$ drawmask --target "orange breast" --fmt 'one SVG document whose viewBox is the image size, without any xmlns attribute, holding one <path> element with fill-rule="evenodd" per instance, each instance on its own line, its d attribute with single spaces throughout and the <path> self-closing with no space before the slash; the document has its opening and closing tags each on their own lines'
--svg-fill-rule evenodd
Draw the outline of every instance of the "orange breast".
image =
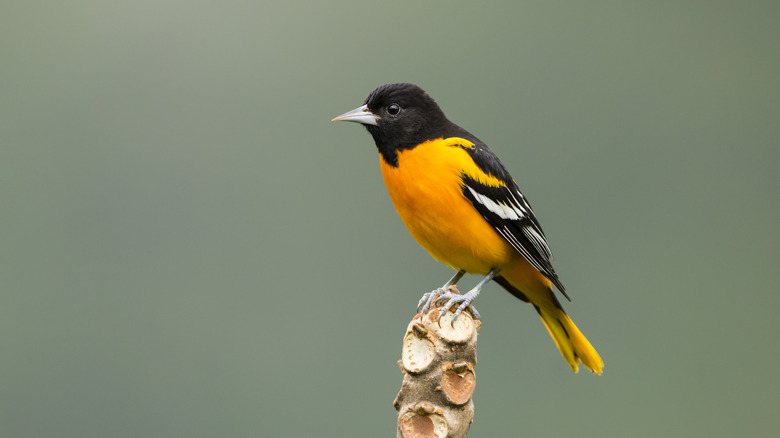
<svg viewBox="0 0 780 438">
<path fill-rule="evenodd" d="M 463 269 L 471 273 L 485 274 L 493 268 L 503 268 L 519 255 L 485 220 L 462 193 L 461 174 L 465 172 L 471 176 L 482 174 L 483 179 L 495 178 L 485 174 L 475 165 L 466 151 L 460 145 L 472 145 L 467 140 L 455 138 L 431 140 L 409 150 L 399 151 L 397 168 L 390 166 L 380 157 L 380 164 L 384 180 L 391 198 L 401 218 L 416 241 L 435 258 L 455 269 Z"/>
</svg>

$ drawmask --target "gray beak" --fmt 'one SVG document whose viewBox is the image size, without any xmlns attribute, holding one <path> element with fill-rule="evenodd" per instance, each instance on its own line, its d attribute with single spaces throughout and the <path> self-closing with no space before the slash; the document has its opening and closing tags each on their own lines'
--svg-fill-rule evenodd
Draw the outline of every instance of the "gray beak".
<svg viewBox="0 0 780 438">
<path fill-rule="evenodd" d="M 364 105 L 355 109 L 340 115 L 331 121 L 348 121 L 368 125 L 378 125 L 379 116 L 373 113 L 368 109 L 367 105 Z"/>
</svg>

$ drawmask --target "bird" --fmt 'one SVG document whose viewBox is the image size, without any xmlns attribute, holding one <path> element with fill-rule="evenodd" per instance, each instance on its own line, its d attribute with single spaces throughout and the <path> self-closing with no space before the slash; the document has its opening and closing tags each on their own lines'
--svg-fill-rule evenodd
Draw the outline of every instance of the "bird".
<svg viewBox="0 0 780 438">
<path fill-rule="evenodd" d="M 472 303 L 486 284 L 492 280 L 519 299 L 533 305 L 560 352 L 576 374 L 581 363 L 593 373 L 601 374 L 604 364 L 598 353 L 568 316 L 552 289 L 553 285 L 570 301 L 565 288 L 552 265 L 552 254 L 543 230 L 528 201 L 498 157 L 478 138 L 448 119 L 433 98 L 418 86 L 410 83 L 394 83 L 380 86 L 371 92 L 360 107 L 331 120 L 361 123 L 371 135 L 378 150 L 381 172 L 392 202 L 411 235 L 433 258 L 456 270 L 455 275 L 441 287 L 423 295 L 416 308 L 423 316 L 433 303 L 445 302 L 438 319 L 454 308 L 453 323 L 464 309 L 480 318 Z M 449 287 L 456 284 L 467 273 L 484 276 L 473 289 L 462 295 L 450 293 Z"/>
</svg>

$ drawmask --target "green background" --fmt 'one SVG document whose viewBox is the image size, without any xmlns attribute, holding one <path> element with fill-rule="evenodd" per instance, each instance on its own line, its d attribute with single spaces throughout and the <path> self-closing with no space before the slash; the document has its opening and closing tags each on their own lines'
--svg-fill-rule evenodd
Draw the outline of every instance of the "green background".
<svg viewBox="0 0 780 438">
<path fill-rule="evenodd" d="M 5 1 L 0 16 L 0 432 L 3 437 L 342 437 L 394 436 L 401 338 L 420 295 L 444 282 L 452 273 L 416 245 L 395 213 L 381 180 L 374 143 L 362 127 L 329 120 L 359 105 L 378 84 L 401 81 L 416 82 L 434 96 L 450 118 L 484 140 L 502 159 L 532 203 L 556 255 L 556 267 L 574 300 L 566 309 L 606 360 L 605 375 L 572 374 L 532 309 L 493 284 L 476 301 L 484 319 L 480 339 L 475 421 L 469 436 L 762 437 L 780 433 L 778 294 L 780 198 L 780 7 L 776 1 L 570 2 L 385 2 L 137 1 Z M 479 280 L 469 275 L 462 289 Z"/>
</svg>

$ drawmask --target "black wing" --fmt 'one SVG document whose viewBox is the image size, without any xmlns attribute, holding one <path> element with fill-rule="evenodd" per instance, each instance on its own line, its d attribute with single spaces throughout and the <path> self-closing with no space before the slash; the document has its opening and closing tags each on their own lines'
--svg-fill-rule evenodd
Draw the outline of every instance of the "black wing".
<svg viewBox="0 0 780 438">
<path fill-rule="evenodd" d="M 462 174 L 463 194 L 500 235 L 532 265 L 550 280 L 566 298 L 570 300 L 551 263 L 552 254 L 543 231 L 530 205 L 500 161 L 484 144 L 479 144 L 475 147 L 467 149 L 477 165 L 482 171 L 501 180 L 505 185 L 497 187 L 483 184 L 468 175 Z"/>
</svg>

